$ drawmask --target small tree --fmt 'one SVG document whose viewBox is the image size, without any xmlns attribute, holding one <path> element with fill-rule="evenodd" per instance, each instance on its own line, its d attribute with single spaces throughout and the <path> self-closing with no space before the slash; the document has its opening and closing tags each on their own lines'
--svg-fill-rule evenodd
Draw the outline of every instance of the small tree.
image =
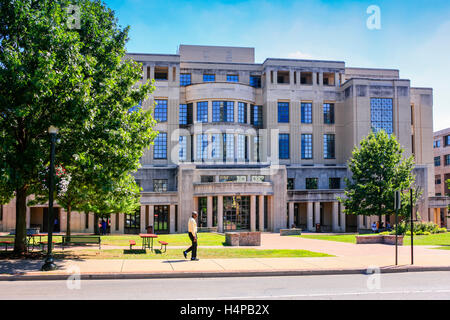
<svg viewBox="0 0 450 320">
<path fill-rule="evenodd" d="M 380 223 L 382 215 L 389 215 L 395 213 L 394 206 L 394 193 L 398 190 L 405 190 L 413 187 L 415 177 L 412 172 L 414 164 L 414 156 L 404 159 L 403 154 L 404 151 L 394 135 L 389 136 L 384 130 L 377 132 L 372 132 L 360 142 L 360 148 L 355 147 L 352 153 L 352 157 L 349 161 L 349 168 L 352 174 L 351 179 L 346 179 L 345 197 L 338 200 L 345 206 L 344 212 L 348 214 L 372 216 L 372 215 L 378 215 Z M 409 216 L 409 193 L 401 194 L 402 205 L 399 214 L 403 216 Z M 420 190 L 416 189 L 413 196 L 413 206 L 417 201 L 420 194 Z"/>
</svg>

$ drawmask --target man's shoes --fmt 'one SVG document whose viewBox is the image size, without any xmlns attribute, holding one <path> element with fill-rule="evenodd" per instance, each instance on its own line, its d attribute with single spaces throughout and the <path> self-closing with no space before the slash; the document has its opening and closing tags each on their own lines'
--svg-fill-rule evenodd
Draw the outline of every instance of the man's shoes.
<svg viewBox="0 0 450 320">
<path fill-rule="evenodd" d="M 185 259 L 187 259 L 187 255 L 186 251 L 183 251 L 183 256 L 184 254 Z"/>
<path fill-rule="evenodd" d="M 197 258 L 191 258 L 191 261 L 199 261 L 199 259 Z"/>
</svg>

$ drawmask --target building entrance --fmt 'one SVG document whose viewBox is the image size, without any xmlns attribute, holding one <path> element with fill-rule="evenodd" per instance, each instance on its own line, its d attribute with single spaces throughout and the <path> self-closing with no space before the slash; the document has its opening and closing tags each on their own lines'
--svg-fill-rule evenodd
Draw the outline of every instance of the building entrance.
<svg viewBox="0 0 450 320">
<path fill-rule="evenodd" d="M 250 196 L 234 196 L 230 197 L 224 196 L 223 201 L 224 208 L 223 209 L 223 219 L 224 230 L 228 231 L 233 230 L 246 230 L 250 229 Z"/>
<path fill-rule="evenodd" d="M 158 206 L 154 206 L 154 232 L 160 234 L 165 233 L 169 233 L 169 206 L 167 205 L 160 205 Z"/>
</svg>

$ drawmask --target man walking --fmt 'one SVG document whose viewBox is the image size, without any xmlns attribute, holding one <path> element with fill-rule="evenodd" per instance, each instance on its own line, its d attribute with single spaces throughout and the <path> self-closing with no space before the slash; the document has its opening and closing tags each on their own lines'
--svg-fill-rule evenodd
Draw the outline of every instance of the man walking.
<svg viewBox="0 0 450 320">
<path fill-rule="evenodd" d="M 198 215 L 196 211 L 192 211 L 192 216 L 189 220 L 188 225 L 188 230 L 189 238 L 191 239 L 192 245 L 187 250 L 183 252 L 184 257 L 187 258 L 187 253 L 191 252 L 192 251 L 191 257 L 191 261 L 196 261 L 200 260 L 196 258 L 197 252 L 197 226 L 196 219 Z"/>
</svg>

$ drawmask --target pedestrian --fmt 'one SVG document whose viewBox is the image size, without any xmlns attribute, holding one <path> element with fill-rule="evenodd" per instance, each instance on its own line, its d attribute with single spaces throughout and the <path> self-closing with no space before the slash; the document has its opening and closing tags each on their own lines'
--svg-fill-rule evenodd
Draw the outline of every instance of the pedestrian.
<svg viewBox="0 0 450 320">
<path fill-rule="evenodd" d="M 378 223 L 374 222 L 373 221 L 372 228 L 373 233 L 376 233 L 377 231 L 377 224 Z"/>
<path fill-rule="evenodd" d="M 107 224 L 105 220 L 102 219 L 101 225 L 102 227 L 102 234 L 105 235 L 106 235 Z"/>
<path fill-rule="evenodd" d="M 190 239 L 192 243 L 191 247 L 184 251 L 183 252 L 184 257 L 187 258 L 187 254 L 192 251 L 191 257 L 191 261 L 196 261 L 200 260 L 196 257 L 197 255 L 197 244 L 198 246 L 197 239 L 197 226 L 196 219 L 198 215 L 196 211 L 192 211 L 192 216 L 189 220 L 188 225 L 188 234 Z"/>
</svg>

